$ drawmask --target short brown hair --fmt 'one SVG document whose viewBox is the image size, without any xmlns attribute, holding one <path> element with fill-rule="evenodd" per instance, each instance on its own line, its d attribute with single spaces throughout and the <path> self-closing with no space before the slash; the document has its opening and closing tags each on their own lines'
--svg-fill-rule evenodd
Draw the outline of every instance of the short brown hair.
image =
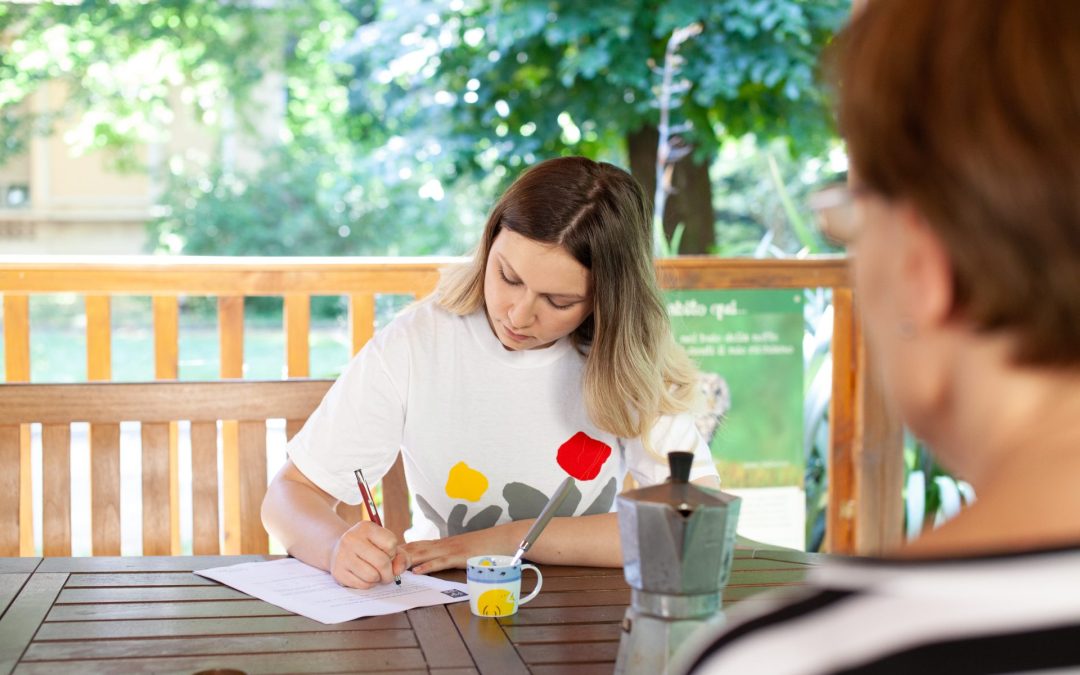
<svg viewBox="0 0 1080 675">
<path fill-rule="evenodd" d="M 838 38 L 827 61 L 836 92 L 839 123 L 848 145 L 853 174 L 861 185 L 888 199 L 908 199 L 925 216 L 948 250 L 954 269 L 954 311 L 985 331 L 1006 330 L 1017 338 L 1016 362 L 1034 365 L 1080 365 L 1080 1 L 1059 0 L 870 0 Z"/>
</svg>

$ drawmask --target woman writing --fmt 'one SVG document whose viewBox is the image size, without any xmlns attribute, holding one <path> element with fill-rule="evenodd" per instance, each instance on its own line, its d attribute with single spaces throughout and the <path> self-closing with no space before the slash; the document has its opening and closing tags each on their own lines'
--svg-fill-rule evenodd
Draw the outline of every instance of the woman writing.
<svg viewBox="0 0 1080 675">
<path fill-rule="evenodd" d="M 353 360 L 288 448 L 289 460 L 272 481 L 263 504 L 263 523 L 294 557 L 328 571 L 343 585 L 362 588 L 388 582 L 405 569 L 425 573 L 463 565 L 468 556 L 512 552 L 559 483 L 569 474 L 576 479 L 574 490 L 529 555 L 542 563 L 618 566 L 622 564 L 614 499 L 627 472 L 644 485 L 667 478 L 666 452 L 689 449 L 697 455 L 691 479 L 718 488 L 715 466 L 689 415 L 697 392 L 697 373 L 671 335 L 652 266 L 649 206 L 640 187 L 629 174 L 610 165 L 574 157 L 545 161 L 521 175 L 492 209 L 472 263 L 448 272 L 433 297 L 414 305 L 377 334 Z M 371 481 L 380 479 L 402 451 L 406 477 L 417 507 L 406 545 L 391 532 L 366 521 L 349 526 L 333 510 L 337 502 L 358 503 L 360 497 L 352 470 L 362 468 Z"/>
</svg>

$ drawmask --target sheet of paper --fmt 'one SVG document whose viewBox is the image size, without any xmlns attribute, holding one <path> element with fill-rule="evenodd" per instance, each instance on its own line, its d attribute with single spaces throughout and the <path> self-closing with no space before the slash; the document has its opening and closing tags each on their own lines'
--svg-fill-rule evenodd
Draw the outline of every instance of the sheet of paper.
<svg viewBox="0 0 1080 675">
<path fill-rule="evenodd" d="M 802 550 L 806 548 L 805 534 L 806 512 L 805 492 L 799 487 L 793 486 L 781 487 L 739 488 L 724 487 L 725 491 L 742 498 L 737 529 L 740 535 L 760 542 Z"/>
<path fill-rule="evenodd" d="M 330 574 L 290 557 L 267 562 L 252 562 L 194 571 L 199 575 L 215 580 L 262 600 L 325 624 L 339 623 L 357 618 L 395 613 L 418 607 L 452 603 L 467 599 L 467 585 L 405 572 L 400 586 L 392 583 L 365 590 L 345 588 L 337 583 Z"/>
</svg>

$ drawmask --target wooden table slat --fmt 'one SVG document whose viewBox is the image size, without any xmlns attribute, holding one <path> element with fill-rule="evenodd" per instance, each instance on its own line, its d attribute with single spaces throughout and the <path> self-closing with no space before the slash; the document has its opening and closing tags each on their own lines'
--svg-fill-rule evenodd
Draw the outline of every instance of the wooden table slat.
<svg viewBox="0 0 1080 675">
<path fill-rule="evenodd" d="M 573 607 L 584 606 L 617 605 L 625 608 L 631 602 L 631 592 L 629 588 L 625 587 L 618 590 L 598 590 L 567 592 L 542 592 L 525 606 L 538 608 L 547 607 Z"/>
<path fill-rule="evenodd" d="M 745 558 L 743 559 L 737 559 L 732 569 L 732 575 L 754 571 L 767 570 L 787 570 L 796 569 L 806 571 L 810 569 L 814 565 L 790 561 L 780 561 L 767 558 Z"/>
<path fill-rule="evenodd" d="M 620 643 L 616 640 L 603 642 L 570 642 L 543 644 L 516 645 L 517 650 L 527 664 L 560 663 L 558 664 L 577 663 L 604 662 L 609 664 L 615 661 Z"/>
<path fill-rule="evenodd" d="M 811 553 L 794 550 L 786 550 L 761 549 L 753 551 L 753 558 L 758 559 L 798 563 L 806 565 L 814 565 L 821 564 L 828 560 L 830 556 L 826 554 L 816 553 Z"/>
<path fill-rule="evenodd" d="M 134 619 L 142 620 L 155 619 L 210 618 L 272 616 L 293 616 L 293 613 L 270 603 L 253 599 L 237 600 L 187 602 L 179 603 L 155 602 L 149 603 L 107 603 L 54 605 L 45 621 L 74 621 Z"/>
<path fill-rule="evenodd" d="M 65 589 L 99 587 L 161 586 L 216 586 L 220 583 L 214 580 L 187 572 L 151 572 L 147 573 L 72 573 L 65 585 Z"/>
<path fill-rule="evenodd" d="M 514 625 L 505 622 L 503 628 L 510 640 L 517 646 L 524 644 L 560 642 L 586 642 L 619 640 L 622 632 L 620 624 L 612 622 L 605 623 L 540 625 Z"/>
<path fill-rule="evenodd" d="M 528 670 L 497 620 L 477 618 L 472 615 L 469 603 L 456 603 L 446 607 L 480 672 L 510 675 L 528 675 Z"/>
<path fill-rule="evenodd" d="M 613 590 L 623 590 L 627 589 L 627 584 L 620 571 L 618 575 L 613 574 L 605 576 L 558 576 L 550 577 L 545 574 L 542 587 L 542 593 L 574 591 Z M 529 593 L 535 586 L 534 575 L 528 574 L 522 578 L 522 595 Z"/>
<path fill-rule="evenodd" d="M 261 654 L 221 655 L 103 660 L 49 661 L 22 663 L 14 672 L 18 675 L 54 675 L 95 673 L 99 675 L 152 673 L 156 674 L 181 673 L 188 674 L 203 670 L 234 669 L 250 673 L 300 673 L 383 672 L 411 669 L 418 673 L 427 672 L 420 648 L 384 650 L 347 650 Z"/>
<path fill-rule="evenodd" d="M 611 675 L 614 665 L 611 663 L 571 663 L 569 664 L 533 664 L 529 667 L 532 675 Z"/>
<path fill-rule="evenodd" d="M 499 619 L 499 623 L 518 625 L 545 624 L 621 622 L 625 614 L 626 605 L 619 606 L 615 605 L 592 607 L 565 607 L 547 608 L 535 607 L 530 603 L 520 609 L 518 613 L 512 617 Z"/>
<path fill-rule="evenodd" d="M 736 603 L 745 601 L 746 599 L 767 594 L 777 597 L 793 598 L 801 594 L 801 586 L 796 584 L 789 585 L 781 585 L 769 587 L 733 587 L 725 588 L 722 595 L 723 599 L 723 603 L 725 607 Z"/>
<path fill-rule="evenodd" d="M 54 622 L 43 623 L 35 639 L 44 640 L 162 637 L 178 637 L 212 635 L 241 635 L 325 631 L 392 629 L 409 627 L 408 621 L 402 613 L 335 624 L 324 624 L 299 616 L 186 619 L 169 619 L 157 621 L 126 620 L 108 621 Z"/>
<path fill-rule="evenodd" d="M 2 617 L 10 604 L 21 590 L 31 575 L 28 573 L 17 574 L 11 573 L 0 574 L 0 617 Z"/>
<path fill-rule="evenodd" d="M 65 588 L 57 599 L 55 604 L 92 603 L 191 601 L 245 599 L 251 596 L 226 586 L 213 586 L 113 587 Z"/>
<path fill-rule="evenodd" d="M 259 555 L 230 555 L 228 556 L 166 556 L 100 557 L 45 558 L 36 571 L 40 572 L 93 573 L 125 572 L 184 572 L 249 562 L 277 559 L 283 556 Z"/>
<path fill-rule="evenodd" d="M 30 642 L 61 588 L 67 576 L 66 574 L 43 574 L 39 573 L 34 575 L 27 581 L 0 620 L 0 673 L 10 672 L 15 666 Z"/>
<path fill-rule="evenodd" d="M 36 641 L 29 647 L 21 661 L 82 660 L 143 657 L 188 656 L 233 654 L 340 650 L 345 649 L 393 649 L 418 647 L 413 631 L 408 629 L 390 630 L 342 631 L 307 633 L 172 638 Z"/>
<path fill-rule="evenodd" d="M 35 571 L 42 561 L 41 557 L 12 557 L 8 558 L 0 558 L 0 574 L 9 573 L 31 573 Z"/>
<path fill-rule="evenodd" d="M 433 606 L 408 610 L 407 615 L 429 666 L 472 668 L 475 664 L 453 622 L 447 612 L 445 606 Z"/>
</svg>

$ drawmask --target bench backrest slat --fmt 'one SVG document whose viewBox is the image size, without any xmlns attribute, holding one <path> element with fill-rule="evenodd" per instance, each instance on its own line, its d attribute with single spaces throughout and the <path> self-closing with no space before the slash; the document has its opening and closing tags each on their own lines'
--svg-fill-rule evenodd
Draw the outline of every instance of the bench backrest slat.
<svg viewBox="0 0 1080 675">
<path fill-rule="evenodd" d="M 118 423 L 94 423 L 90 429 L 91 514 L 92 524 L 92 549 L 96 555 L 120 556 L 121 552 L 120 469 L 120 427 Z"/>
<path fill-rule="evenodd" d="M 43 508 L 43 550 L 45 556 L 71 556 L 71 506 L 70 489 L 71 483 L 70 448 L 71 434 L 69 425 L 56 423 L 42 424 Z"/>
</svg>

